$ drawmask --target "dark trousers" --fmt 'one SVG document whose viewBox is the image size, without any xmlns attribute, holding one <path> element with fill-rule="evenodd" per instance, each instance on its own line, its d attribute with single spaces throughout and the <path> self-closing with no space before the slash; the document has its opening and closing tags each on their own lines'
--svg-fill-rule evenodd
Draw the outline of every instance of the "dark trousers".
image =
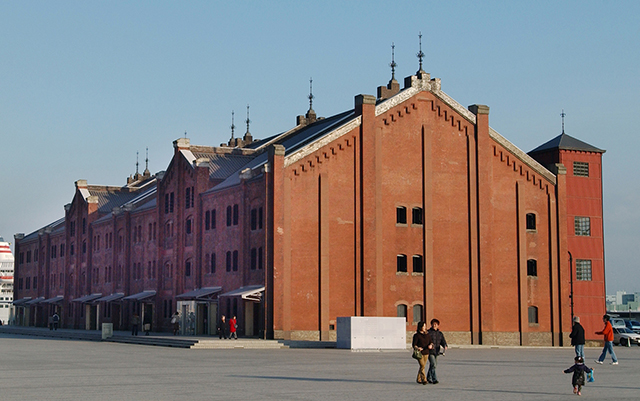
<svg viewBox="0 0 640 401">
<path fill-rule="evenodd" d="M 138 324 L 133 324 L 132 327 L 132 332 L 131 334 L 135 336 L 139 335 L 138 334 Z"/>
</svg>

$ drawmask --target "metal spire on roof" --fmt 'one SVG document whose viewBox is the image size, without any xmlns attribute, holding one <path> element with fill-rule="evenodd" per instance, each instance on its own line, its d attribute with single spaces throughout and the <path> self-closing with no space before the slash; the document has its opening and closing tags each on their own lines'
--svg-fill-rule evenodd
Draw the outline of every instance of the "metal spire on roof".
<svg viewBox="0 0 640 401">
<path fill-rule="evenodd" d="M 234 123 L 234 114 L 235 114 L 233 110 L 232 111 L 232 123 L 230 127 L 231 129 L 231 139 L 235 138 L 234 137 L 235 124 Z"/>
<path fill-rule="evenodd" d="M 310 83 L 310 93 L 308 97 L 310 104 L 309 110 L 312 110 L 312 102 L 314 98 L 314 96 L 312 92 L 312 83 L 313 81 L 311 77 L 309 81 Z"/>
<path fill-rule="evenodd" d="M 137 150 L 136 155 L 136 175 L 138 175 L 139 169 L 139 164 L 138 159 L 139 153 Z"/>
<path fill-rule="evenodd" d="M 395 80 L 395 68 L 397 65 L 394 59 L 394 53 L 395 45 L 392 41 L 392 47 L 391 45 L 392 51 L 392 62 L 388 65 L 391 67 L 392 71 L 392 76 L 391 81 Z"/>
<path fill-rule="evenodd" d="M 250 122 L 249 115 L 249 105 L 247 105 L 247 117 L 246 121 L 247 129 L 246 133 L 249 134 L 249 127 L 251 120 Z"/>
<path fill-rule="evenodd" d="M 415 55 L 418 57 L 419 61 L 419 69 L 418 73 L 423 72 L 423 58 L 425 55 L 422 51 L 421 45 L 421 41 L 422 35 L 420 31 L 419 36 L 419 52 Z"/>
<path fill-rule="evenodd" d="M 149 162 L 148 155 L 148 146 L 146 149 L 145 169 L 145 172 L 148 172 L 149 171 L 148 166 L 148 160 Z"/>
<path fill-rule="evenodd" d="M 566 116 L 566 112 L 565 114 L 563 108 L 561 113 L 562 123 L 562 134 L 565 134 L 564 125 L 564 117 Z"/>
</svg>

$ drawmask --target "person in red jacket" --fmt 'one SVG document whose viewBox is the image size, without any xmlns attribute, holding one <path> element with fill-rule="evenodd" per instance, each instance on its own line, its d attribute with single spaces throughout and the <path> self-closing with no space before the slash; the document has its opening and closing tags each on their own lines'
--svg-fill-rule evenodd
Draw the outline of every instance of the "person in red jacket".
<svg viewBox="0 0 640 401">
<path fill-rule="evenodd" d="M 603 317 L 603 321 L 605 325 L 602 331 L 599 331 L 594 334 L 603 335 L 604 339 L 604 347 L 602 352 L 599 358 L 595 362 L 599 364 L 603 364 L 607 352 L 611 353 L 612 360 L 611 365 L 618 365 L 618 361 L 613 348 L 613 339 L 614 339 L 612 326 L 610 322 L 610 318 L 606 313 Z"/>
<path fill-rule="evenodd" d="M 230 340 L 232 336 L 233 337 L 237 340 L 238 339 L 237 334 L 237 321 L 236 316 L 233 316 L 233 318 L 229 320 L 229 327 L 230 333 L 229 338 Z"/>
</svg>

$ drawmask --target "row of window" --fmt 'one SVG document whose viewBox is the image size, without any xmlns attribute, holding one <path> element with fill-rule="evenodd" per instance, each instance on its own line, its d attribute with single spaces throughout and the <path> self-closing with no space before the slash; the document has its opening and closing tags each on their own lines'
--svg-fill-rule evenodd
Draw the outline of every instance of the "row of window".
<svg viewBox="0 0 640 401">
<path fill-rule="evenodd" d="M 576 281 L 592 281 L 592 264 L 591 260 L 578 259 L 576 262 Z M 527 275 L 531 277 L 537 277 L 537 261 L 534 259 L 528 259 L 527 262 Z"/>
<path fill-rule="evenodd" d="M 413 324 L 418 322 L 423 321 L 423 306 L 418 304 L 413 306 L 412 310 L 412 314 Z M 404 317 L 408 322 L 408 306 L 404 304 L 399 304 L 397 307 L 397 317 Z"/>
<path fill-rule="evenodd" d="M 413 273 L 424 273 L 423 259 L 422 255 L 412 255 L 412 263 Z M 407 273 L 408 266 L 407 265 L 407 255 L 401 254 L 397 254 L 397 273 Z"/>
<path fill-rule="evenodd" d="M 411 213 L 412 211 L 412 225 L 423 225 L 423 209 L 419 207 L 413 207 Z M 397 206 L 396 209 L 396 224 L 407 224 L 407 208 L 403 206 Z"/>
<path fill-rule="evenodd" d="M 75 236 L 76 232 L 76 222 L 72 220 L 69 224 L 69 228 L 70 236 Z M 82 218 L 82 233 L 83 235 L 86 234 L 87 224 L 86 218 Z"/>
</svg>

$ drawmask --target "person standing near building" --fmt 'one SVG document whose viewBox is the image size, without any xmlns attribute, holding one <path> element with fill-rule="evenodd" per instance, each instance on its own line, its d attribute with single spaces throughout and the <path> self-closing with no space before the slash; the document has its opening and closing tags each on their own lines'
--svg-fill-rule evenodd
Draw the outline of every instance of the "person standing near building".
<svg viewBox="0 0 640 401">
<path fill-rule="evenodd" d="M 612 360 L 611 365 L 618 365 L 618 361 L 613 348 L 613 331 L 609 316 L 605 314 L 603 317 L 604 326 L 603 330 L 594 333 L 598 335 L 603 335 L 604 339 L 604 345 L 603 350 L 599 358 L 595 362 L 599 364 L 603 364 L 607 352 L 611 353 Z"/>
<path fill-rule="evenodd" d="M 59 325 L 60 317 L 57 313 L 58 312 L 54 312 L 53 316 L 52 317 L 53 325 L 53 329 L 56 330 L 57 330 Z"/>
<path fill-rule="evenodd" d="M 585 335 L 583 326 L 580 323 L 580 319 L 578 316 L 574 316 L 573 321 L 573 325 L 571 333 L 570 332 L 571 343 L 575 348 L 576 357 L 581 357 L 584 361 L 584 353 Z"/>
<path fill-rule="evenodd" d="M 140 318 L 139 318 L 138 314 L 134 313 L 132 318 L 131 320 L 132 332 L 132 336 L 137 336 L 140 322 Z"/>
<path fill-rule="evenodd" d="M 229 332 L 230 330 L 229 338 L 230 340 L 232 336 L 233 337 L 237 340 L 238 339 L 237 334 L 237 322 L 235 314 L 229 321 Z"/>
<path fill-rule="evenodd" d="M 179 331 L 180 326 L 179 317 L 179 313 L 177 310 L 173 315 L 171 321 L 171 322 L 173 329 L 173 335 L 177 335 L 177 334 Z"/>
<path fill-rule="evenodd" d="M 223 338 L 226 339 L 228 338 L 227 329 L 228 331 L 228 323 L 227 323 L 225 315 L 222 315 L 219 322 L 218 327 L 219 340 Z"/>
<path fill-rule="evenodd" d="M 433 319 L 430 321 L 431 327 L 427 332 L 431 339 L 433 346 L 429 351 L 429 355 L 428 359 L 430 364 L 427 375 L 427 383 L 438 384 L 439 382 L 437 379 L 436 371 L 437 363 L 437 358 L 440 353 L 441 346 L 445 351 L 447 348 L 447 344 L 443 333 L 439 329 L 439 325 L 440 323 L 438 319 Z"/>
<path fill-rule="evenodd" d="M 151 314 L 149 313 L 144 313 L 144 321 L 143 328 L 145 332 L 145 335 L 148 336 L 151 328 L 152 318 Z"/>
<path fill-rule="evenodd" d="M 429 356 L 429 352 L 433 347 L 430 336 L 427 332 L 426 322 L 420 321 L 417 326 L 416 331 L 413 337 L 412 344 L 413 349 L 421 352 L 423 358 L 418 359 L 419 367 L 417 378 L 416 380 L 418 384 L 427 385 L 427 378 L 425 374 L 425 367 Z"/>
</svg>

